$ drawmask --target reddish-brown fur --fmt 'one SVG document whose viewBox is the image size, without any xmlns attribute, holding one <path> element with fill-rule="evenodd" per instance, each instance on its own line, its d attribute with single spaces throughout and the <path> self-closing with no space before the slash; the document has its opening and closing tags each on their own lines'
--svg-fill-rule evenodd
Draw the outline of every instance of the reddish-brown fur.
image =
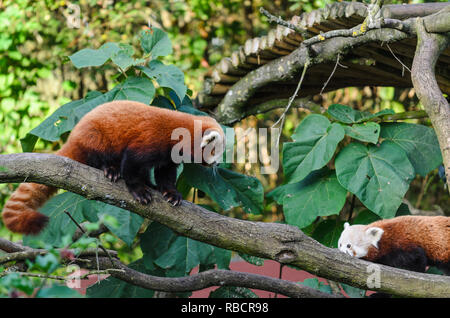
<svg viewBox="0 0 450 318">
<path fill-rule="evenodd" d="M 372 261 L 381 257 L 397 249 L 407 250 L 413 248 L 419 247 L 423 248 L 428 258 L 435 261 L 440 261 L 446 263 L 450 262 L 450 217 L 440 216 L 403 216 L 395 218 L 377 221 L 370 224 L 365 228 L 374 227 L 378 227 L 383 228 L 384 232 L 378 244 L 378 249 L 372 246 L 369 248 L 368 253 L 365 259 Z"/>
<path fill-rule="evenodd" d="M 185 113 L 174 111 L 130 101 L 115 101 L 98 106 L 82 118 L 72 131 L 66 143 L 56 154 L 70 158 L 79 162 L 87 164 L 87 154 L 91 152 L 115 152 L 119 153 L 126 148 L 131 149 L 138 153 L 146 153 L 154 151 L 168 151 L 179 141 L 171 139 L 172 130 L 182 127 L 189 130 L 194 139 L 194 120 L 201 120 L 202 124 L 201 134 L 207 129 L 215 129 L 223 135 L 223 131 L 215 120 L 209 117 L 192 115 Z M 36 211 L 56 192 L 56 188 L 33 183 L 24 183 L 19 186 L 6 203 L 2 213 L 3 221 L 7 228 L 14 232 L 29 234 L 37 234 L 46 225 L 48 217 Z M 192 144 L 192 152 L 194 149 L 194 143 L 200 143 L 202 140 L 195 140 Z"/>
</svg>

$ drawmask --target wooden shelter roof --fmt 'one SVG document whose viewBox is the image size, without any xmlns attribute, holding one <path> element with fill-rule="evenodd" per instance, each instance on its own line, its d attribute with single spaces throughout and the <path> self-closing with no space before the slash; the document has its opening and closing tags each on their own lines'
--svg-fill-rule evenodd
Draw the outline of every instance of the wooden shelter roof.
<svg viewBox="0 0 450 318">
<path fill-rule="evenodd" d="M 319 94 L 336 66 L 335 72 L 323 91 L 328 91 L 351 86 L 381 86 L 412 87 L 410 70 L 416 47 L 416 38 L 409 38 L 404 40 L 389 44 L 378 42 L 374 42 L 352 49 L 339 59 L 339 66 L 335 63 L 317 64 L 309 67 L 298 97 Z M 298 32 L 280 25 L 276 26 L 263 36 L 249 39 L 240 47 L 229 56 L 222 58 L 220 62 L 210 69 L 205 76 L 203 87 L 197 98 L 198 107 L 205 109 L 214 109 L 221 101 L 230 88 L 252 71 L 272 61 L 289 54 L 298 48 L 305 39 Z M 292 17 L 289 22 L 306 30 L 312 36 L 338 29 L 349 29 L 362 23 L 367 15 L 367 7 L 361 2 L 337 2 L 328 5 L 324 8 Z M 450 3 L 437 3 L 402 5 L 386 5 L 382 7 L 382 17 L 402 20 L 416 16 L 424 16 L 434 13 Z M 283 82 L 275 81 L 259 89 L 248 102 L 249 106 L 273 99 L 288 98 L 294 93 L 300 74 L 296 78 Z M 436 68 L 436 78 L 441 89 L 445 94 L 450 94 L 450 48 L 447 48 L 439 58 Z"/>
</svg>

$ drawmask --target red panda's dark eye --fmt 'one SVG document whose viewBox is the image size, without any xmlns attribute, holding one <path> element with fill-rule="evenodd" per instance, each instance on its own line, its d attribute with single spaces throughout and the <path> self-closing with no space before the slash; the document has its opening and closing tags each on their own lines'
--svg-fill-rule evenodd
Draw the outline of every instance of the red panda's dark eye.
<svg viewBox="0 0 450 318">
<path fill-rule="evenodd" d="M 347 244 L 347 248 L 351 248 L 351 244 Z"/>
</svg>

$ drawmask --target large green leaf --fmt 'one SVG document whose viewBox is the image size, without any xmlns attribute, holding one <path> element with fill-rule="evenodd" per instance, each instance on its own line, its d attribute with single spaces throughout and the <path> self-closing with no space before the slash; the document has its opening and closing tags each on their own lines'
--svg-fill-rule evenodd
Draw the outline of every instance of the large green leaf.
<svg viewBox="0 0 450 318">
<path fill-rule="evenodd" d="M 22 147 L 24 152 L 32 152 L 35 144 L 39 138 L 50 141 L 57 141 L 63 133 L 71 130 L 80 119 L 74 115 L 74 110 L 79 107 L 85 104 L 91 104 L 98 105 L 107 102 L 108 100 L 105 96 L 99 92 L 94 91 L 88 93 L 85 98 L 65 104 L 59 108 L 51 115 L 47 118 L 38 126 L 30 131 L 21 141 Z"/>
<path fill-rule="evenodd" d="M 139 229 L 143 222 L 143 218 L 140 216 L 127 210 L 98 201 L 89 201 L 93 203 L 92 204 L 90 209 L 84 213 L 86 219 L 92 222 L 97 222 L 99 217 L 103 214 L 106 214 L 112 216 L 117 220 L 120 225 L 119 227 L 115 227 L 108 223 L 105 223 L 105 226 L 114 234 L 122 240 L 129 246 L 131 247 Z"/>
<path fill-rule="evenodd" d="M 213 169 L 196 164 L 185 164 L 183 174 L 187 183 L 194 187 L 199 189 L 208 194 L 222 209 L 227 210 L 236 207 L 241 206 L 246 213 L 251 213 L 256 214 L 261 213 L 262 209 L 264 192 L 262 185 L 258 179 L 251 177 L 226 169 L 220 168 L 214 173 Z"/>
<path fill-rule="evenodd" d="M 366 121 L 367 121 L 373 118 L 385 115 L 394 114 L 395 112 L 390 109 L 386 109 L 381 111 L 374 114 L 365 111 L 361 111 L 355 110 L 350 107 L 343 105 L 337 104 L 333 104 L 327 109 L 327 113 L 336 120 L 348 124 L 360 123 Z"/>
<path fill-rule="evenodd" d="M 335 172 L 326 168 L 313 172 L 306 178 L 299 183 L 285 185 L 284 191 L 282 191 L 283 199 L 282 199 L 284 215 L 287 223 L 303 228 L 309 225 L 319 216 L 327 216 L 339 213 L 345 203 L 347 191 L 340 185 L 336 177 Z"/>
<path fill-rule="evenodd" d="M 168 55 L 172 53 L 172 45 L 170 40 L 165 32 L 158 28 L 153 27 L 149 30 L 142 31 L 140 36 L 141 46 L 146 54 L 150 54 L 152 59 L 155 59 L 160 56 L 164 56 Z"/>
<path fill-rule="evenodd" d="M 49 217 L 49 222 L 39 235 L 31 236 L 24 236 L 24 244 L 29 246 L 36 247 L 36 242 L 41 241 L 56 247 L 62 247 L 64 236 L 70 235 L 70 237 L 75 233 L 77 226 L 64 211 L 69 212 L 72 217 L 79 223 L 84 222 L 84 212 L 90 209 L 90 205 L 91 201 L 83 197 L 73 193 L 65 192 L 54 197 L 47 202 L 39 211 Z"/>
<path fill-rule="evenodd" d="M 120 48 L 118 44 L 110 42 L 103 44 L 99 49 L 94 49 L 86 48 L 79 51 L 70 56 L 69 57 L 72 62 L 76 68 L 80 68 L 92 66 L 100 66 L 107 62 L 114 54 L 120 51 Z"/>
<path fill-rule="evenodd" d="M 228 269 L 231 258 L 231 251 L 216 247 L 177 235 L 169 228 L 156 222 L 151 223 L 144 234 L 140 238 L 140 244 L 143 254 L 143 260 L 147 269 L 154 270 L 157 268 L 163 268 L 168 276 L 183 276 L 190 272 L 195 266 L 200 265 L 205 266 L 217 264 L 218 268 L 224 269 Z"/>
<path fill-rule="evenodd" d="M 84 297 L 76 290 L 63 285 L 59 285 L 55 283 L 50 287 L 40 289 L 38 293 L 35 297 L 42 298 L 79 298 Z"/>
<path fill-rule="evenodd" d="M 327 118 L 321 115 L 313 114 L 306 117 L 296 129 L 293 135 L 291 136 L 294 142 L 284 143 L 283 148 L 283 166 L 286 177 L 289 183 L 299 182 L 303 179 L 311 172 L 321 168 L 327 164 L 333 155 L 339 142 L 343 139 L 345 134 L 344 129 L 340 124 L 335 123 L 331 124 Z"/>
<path fill-rule="evenodd" d="M 407 190 L 411 181 L 414 177 L 414 169 L 404 151 L 397 145 L 389 141 L 384 141 L 379 147 L 371 145 L 367 146 L 359 143 L 352 143 L 345 147 L 338 155 L 335 160 L 337 177 L 340 183 L 348 190 L 356 195 L 365 206 L 383 218 L 389 218 L 394 216 L 398 208 L 402 202 L 403 197 Z"/>
<path fill-rule="evenodd" d="M 375 144 L 377 143 L 379 138 L 380 132 L 380 125 L 377 123 L 371 122 L 367 122 L 362 124 L 354 124 L 351 126 L 344 126 L 345 130 L 345 134 L 355 139 L 365 142 L 369 142 Z"/>
<path fill-rule="evenodd" d="M 158 267 L 153 263 L 157 258 L 165 253 L 169 248 L 172 243 L 177 237 L 176 233 L 175 233 L 169 228 L 157 222 L 152 222 L 147 228 L 145 232 L 140 236 L 140 246 L 143 253 L 143 261 L 147 269 L 152 270 Z"/>
<path fill-rule="evenodd" d="M 107 102 L 118 100 L 132 100 L 144 103 L 149 104 L 153 98 L 155 93 L 155 89 L 152 83 L 149 79 L 141 77 L 128 77 L 126 81 L 118 85 L 110 91 L 104 94 L 97 92 L 91 92 L 87 94 L 85 98 L 65 104 L 58 109 L 38 126 L 29 132 L 21 141 L 23 150 L 29 152 L 33 150 L 35 144 L 39 138 L 50 141 L 55 141 L 59 140 L 60 136 L 65 133 L 72 130 L 74 127 L 84 115 L 96 107 Z"/>
<path fill-rule="evenodd" d="M 238 253 L 239 256 L 245 261 L 253 265 L 259 266 L 263 266 L 265 261 L 263 258 L 258 257 L 251 255 L 243 253 Z"/>
<path fill-rule="evenodd" d="M 187 88 L 184 84 L 184 74 L 179 68 L 174 65 L 164 65 L 161 61 L 157 60 L 153 60 L 149 62 L 148 66 L 144 66 L 138 67 L 142 72 L 150 78 L 155 79 L 161 87 L 166 87 L 172 89 L 176 93 L 180 100 L 184 98 L 186 94 Z"/>
<path fill-rule="evenodd" d="M 416 172 L 421 175 L 424 176 L 432 170 L 438 167 L 441 162 L 442 164 L 442 157 L 437 137 L 433 129 L 433 128 L 417 124 L 405 123 L 383 123 L 381 127 L 381 138 L 392 141 L 405 151 Z"/>
<path fill-rule="evenodd" d="M 73 235 L 77 227 L 76 225 L 63 211 L 69 212 L 74 219 L 79 223 L 86 221 L 97 222 L 98 218 L 101 214 L 107 214 L 113 216 L 118 220 L 120 227 L 114 228 L 109 224 L 105 224 L 111 232 L 117 236 L 130 246 L 134 239 L 144 219 L 136 214 L 108 204 L 98 201 L 89 200 L 79 195 L 69 192 L 65 192 L 50 199 L 40 210 L 44 214 L 49 216 L 50 220 L 46 228 L 37 236 L 25 236 L 24 242 L 34 245 L 33 241 L 42 241 L 53 246 L 62 246 L 64 236 Z"/>
<path fill-rule="evenodd" d="M 152 82 L 146 78 L 142 77 L 130 76 L 126 80 L 115 87 L 109 92 L 106 94 L 110 94 L 111 101 L 118 100 L 130 100 L 140 102 L 146 104 L 150 104 L 155 94 L 155 89 Z"/>
<path fill-rule="evenodd" d="M 309 278 L 307 279 L 306 279 L 302 282 L 300 284 L 326 293 L 331 294 L 333 293 L 331 287 L 322 282 L 319 281 L 318 278 Z"/>
<path fill-rule="evenodd" d="M 325 246 L 333 248 L 337 248 L 337 244 L 341 234 L 344 228 L 344 221 L 328 220 L 324 220 L 318 224 L 318 225 L 314 230 L 312 234 L 313 238 Z"/>
<path fill-rule="evenodd" d="M 201 264 L 206 265 L 215 263 L 215 258 L 213 246 L 182 236 L 178 236 L 170 246 L 168 250 L 154 261 L 157 266 L 166 270 L 166 275 L 170 277 L 185 276 L 189 274 L 193 268 Z"/>
<path fill-rule="evenodd" d="M 127 44 L 119 44 L 120 49 L 111 56 L 111 61 L 119 67 L 122 71 L 126 71 L 129 67 L 142 63 L 146 63 L 144 59 L 137 59 L 137 60 L 133 58 L 134 52 L 134 50 L 132 46 Z"/>
</svg>

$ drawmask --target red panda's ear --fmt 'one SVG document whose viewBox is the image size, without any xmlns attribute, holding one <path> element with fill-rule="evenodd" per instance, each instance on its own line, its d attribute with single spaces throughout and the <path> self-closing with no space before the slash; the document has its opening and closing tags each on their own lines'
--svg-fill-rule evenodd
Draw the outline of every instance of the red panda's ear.
<svg viewBox="0 0 450 318">
<path fill-rule="evenodd" d="M 220 134 L 217 131 L 213 130 L 207 130 L 204 135 L 202 139 L 201 146 L 201 148 L 203 148 L 208 144 L 215 140 L 217 137 L 217 139 L 220 138 Z"/>
<path fill-rule="evenodd" d="M 366 235 L 369 240 L 370 244 L 377 248 L 378 248 L 378 243 L 382 236 L 384 232 L 384 230 L 378 227 L 369 227 L 365 232 Z"/>
<path fill-rule="evenodd" d="M 346 229 L 351 225 L 347 222 L 345 222 L 344 225 L 344 229 Z"/>
</svg>

